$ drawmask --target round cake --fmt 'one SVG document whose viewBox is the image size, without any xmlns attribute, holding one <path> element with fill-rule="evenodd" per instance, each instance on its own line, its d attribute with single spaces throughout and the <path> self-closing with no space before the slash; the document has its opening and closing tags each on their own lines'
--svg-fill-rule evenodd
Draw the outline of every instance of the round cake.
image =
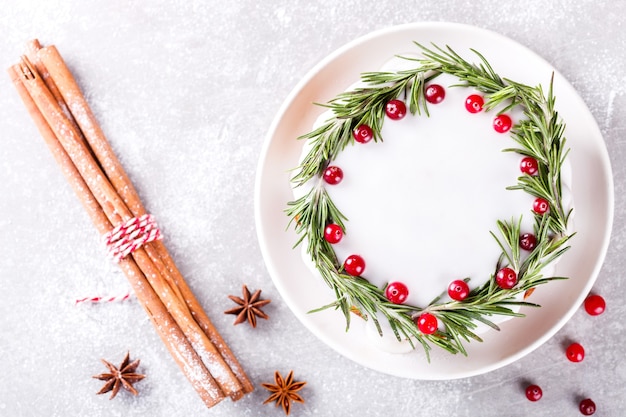
<svg viewBox="0 0 626 417">
<path fill-rule="evenodd" d="M 519 315 L 520 306 L 531 303 L 530 291 L 553 278 L 554 268 L 569 236 L 571 203 L 569 166 L 562 145 L 561 131 L 547 132 L 557 120 L 548 95 L 541 116 L 532 114 L 533 104 L 543 105 L 542 89 L 520 86 L 520 96 L 498 97 L 513 82 L 503 81 L 501 87 L 487 92 L 482 84 L 474 85 L 456 73 L 439 68 L 414 72 L 421 75 L 409 79 L 408 74 L 434 60 L 426 53 L 426 59 L 417 56 L 395 57 L 376 73 L 369 73 L 328 104 L 329 109 L 320 116 L 305 140 L 300 166 L 293 180 L 294 199 L 288 212 L 295 219 L 303 244 L 303 256 L 312 269 L 334 289 L 338 301 L 329 306 L 360 315 L 369 322 L 373 341 L 390 352 L 404 352 L 420 344 L 429 349 L 432 343 L 453 352 L 464 352 L 463 343 L 509 318 Z M 546 138 L 541 138 L 542 118 L 546 118 Z M 531 103 L 519 103 L 526 93 Z"/>
</svg>

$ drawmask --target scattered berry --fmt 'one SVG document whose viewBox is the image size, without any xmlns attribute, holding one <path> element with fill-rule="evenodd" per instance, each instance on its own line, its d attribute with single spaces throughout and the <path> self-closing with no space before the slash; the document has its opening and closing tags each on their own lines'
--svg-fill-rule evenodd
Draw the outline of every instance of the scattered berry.
<svg viewBox="0 0 626 417">
<path fill-rule="evenodd" d="M 440 85 L 436 84 L 432 84 L 427 86 L 424 94 L 427 101 L 432 104 L 437 104 L 441 102 L 445 97 L 445 89 Z"/>
<path fill-rule="evenodd" d="M 517 281 L 517 275 L 515 271 L 511 268 L 505 267 L 498 271 L 496 275 L 496 282 L 499 287 L 503 289 L 512 289 L 516 285 Z"/>
<path fill-rule="evenodd" d="M 584 359 L 585 353 L 583 346 L 578 343 L 572 343 L 567 347 L 566 351 L 566 355 L 568 359 L 572 362 L 580 362 Z"/>
<path fill-rule="evenodd" d="M 332 223 L 327 225 L 324 231 L 324 239 L 328 242 L 332 244 L 338 243 L 342 239 L 343 235 L 343 231 L 341 227 L 337 224 Z"/>
<path fill-rule="evenodd" d="M 534 200 L 533 205 L 533 211 L 538 214 L 542 214 L 546 213 L 549 209 L 549 202 L 546 200 L 542 198 L 539 197 Z"/>
<path fill-rule="evenodd" d="M 334 166 L 329 166 L 324 172 L 323 177 L 324 181 L 328 183 L 328 184 L 335 185 L 341 182 L 343 178 L 343 172 L 340 167 Z"/>
<path fill-rule="evenodd" d="M 465 106 L 467 110 L 471 113 L 477 113 L 483 110 L 484 100 L 482 96 L 475 94 L 474 94 L 467 97 L 465 102 Z"/>
<path fill-rule="evenodd" d="M 395 120 L 399 120 L 405 117 L 406 113 L 406 106 L 404 102 L 398 99 L 394 99 L 389 101 L 386 105 L 385 110 L 386 114 L 390 119 Z"/>
<path fill-rule="evenodd" d="M 450 283 L 448 287 L 448 295 L 454 300 L 458 301 L 462 301 L 468 297 L 469 293 L 469 287 L 467 283 L 463 280 L 455 280 Z"/>
<path fill-rule="evenodd" d="M 542 397 L 542 389 L 537 385 L 529 385 L 526 389 L 526 396 L 529 400 L 534 402 L 540 400 Z"/>
<path fill-rule="evenodd" d="M 353 130 L 353 136 L 356 141 L 360 143 L 366 143 L 373 139 L 373 132 L 371 128 L 367 125 L 363 124 Z"/>
<path fill-rule="evenodd" d="M 436 317 L 432 314 L 428 313 L 423 313 L 418 317 L 417 322 L 418 329 L 424 334 L 428 335 L 432 334 L 436 332 L 438 328 L 438 321 Z"/>
<path fill-rule="evenodd" d="M 537 174 L 538 170 L 538 164 L 537 160 L 531 157 L 527 156 L 522 159 L 520 163 L 520 168 L 521 172 L 532 176 L 533 175 Z"/>
<path fill-rule="evenodd" d="M 354 254 L 347 257 L 344 263 L 344 269 L 349 275 L 356 276 L 360 276 L 363 272 L 365 268 L 365 263 L 362 257 Z"/>
<path fill-rule="evenodd" d="M 584 306 L 585 309 L 588 314 L 594 316 L 602 314 L 605 311 L 606 305 L 604 298 L 596 294 L 592 294 L 585 299 Z"/>
<path fill-rule="evenodd" d="M 404 283 L 398 282 L 391 282 L 387 287 L 385 291 L 385 295 L 388 300 L 395 304 L 401 304 L 405 302 L 407 298 L 409 293 L 408 289 Z"/>
<path fill-rule="evenodd" d="M 596 410 L 596 406 L 594 402 L 590 399 L 589 398 L 582 400 L 579 405 L 579 409 L 582 414 L 585 415 L 592 415 L 594 414 Z"/>
<path fill-rule="evenodd" d="M 512 121 L 510 117 L 508 115 L 504 114 L 500 114 L 494 118 L 493 125 L 494 128 L 496 132 L 501 133 L 505 133 L 509 131 L 511 129 L 512 125 Z"/>
<path fill-rule="evenodd" d="M 521 248 L 527 251 L 532 251 L 536 246 L 537 241 L 535 236 L 533 234 L 529 233 L 525 233 L 520 236 L 519 240 L 519 244 Z"/>
</svg>

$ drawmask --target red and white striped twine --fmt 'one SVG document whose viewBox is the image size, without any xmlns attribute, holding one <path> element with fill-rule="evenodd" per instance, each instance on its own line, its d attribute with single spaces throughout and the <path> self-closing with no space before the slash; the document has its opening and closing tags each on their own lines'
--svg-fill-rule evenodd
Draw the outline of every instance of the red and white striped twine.
<svg viewBox="0 0 626 417">
<path fill-rule="evenodd" d="M 120 224 L 102 237 L 110 255 L 116 263 L 133 252 L 143 245 L 152 241 L 163 238 L 160 231 L 153 216 L 148 213 L 139 217 L 132 218 L 125 222 Z"/>
<path fill-rule="evenodd" d="M 74 300 L 76 305 L 83 303 L 102 303 L 119 302 L 124 301 L 130 298 L 131 296 L 130 292 L 114 296 L 110 296 L 104 297 L 100 296 L 90 297 L 86 297 Z"/>
</svg>

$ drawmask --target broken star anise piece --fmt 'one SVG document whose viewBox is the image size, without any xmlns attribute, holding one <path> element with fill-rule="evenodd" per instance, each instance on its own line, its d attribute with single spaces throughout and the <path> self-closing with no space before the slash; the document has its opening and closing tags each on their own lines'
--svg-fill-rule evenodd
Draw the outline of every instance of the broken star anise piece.
<svg viewBox="0 0 626 417">
<path fill-rule="evenodd" d="M 231 300 L 237 304 L 238 306 L 223 312 L 226 314 L 233 314 L 237 315 L 234 325 L 239 324 L 247 320 L 254 329 L 257 323 L 257 316 L 267 320 L 269 316 L 262 311 L 262 307 L 271 302 L 270 300 L 266 300 L 260 299 L 261 291 L 260 289 L 255 291 L 252 296 L 246 285 L 243 285 L 242 290 L 243 298 L 238 297 L 231 295 L 228 296 Z"/>
<path fill-rule="evenodd" d="M 306 382 L 294 382 L 293 377 L 293 372 L 292 370 L 284 380 L 277 370 L 274 376 L 275 380 L 274 384 L 264 383 L 260 384 L 272 394 L 263 402 L 263 404 L 275 402 L 277 407 L 281 405 L 286 415 L 289 415 L 291 407 L 291 403 L 294 402 L 304 403 L 304 400 L 297 392 L 301 390 L 306 384 Z"/>
<path fill-rule="evenodd" d="M 145 378 L 145 375 L 139 374 L 135 372 L 140 362 L 139 358 L 131 363 L 129 353 L 128 351 L 120 366 L 116 367 L 104 359 L 100 359 L 110 371 L 92 377 L 101 380 L 106 381 L 104 385 L 97 394 L 103 394 L 112 391 L 109 399 L 113 399 L 116 396 L 120 389 L 120 387 L 123 387 L 134 395 L 139 394 L 132 384 Z"/>
</svg>

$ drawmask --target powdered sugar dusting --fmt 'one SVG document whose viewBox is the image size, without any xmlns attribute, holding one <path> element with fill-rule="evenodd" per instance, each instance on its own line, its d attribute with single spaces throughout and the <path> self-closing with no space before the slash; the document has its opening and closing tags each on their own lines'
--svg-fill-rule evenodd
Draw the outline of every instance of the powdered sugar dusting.
<svg viewBox="0 0 626 417">
<path fill-rule="evenodd" d="M 611 90 L 609 94 L 607 107 L 606 108 L 606 113 L 604 126 L 603 126 L 605 130 L 609 128 L 610 127 L 613 116 L 614 110 L 614 102 L 617 94 L 615 90 Z"/>
<path fill-rule="evenodd" d="M 419 411 L 432 417 L 512 414 L 511 404 L 519 415 L 537 413 L 535 404 L 545 416 L 577 413 L 571 397 L 579 391 L 598 396 L 606 414 L 626 415 L 620 392 L 613 387 L 626 383 L 619 350 L 611 347 L 625 342 L 624 333 L 616 331 L 610 347 L 602 330 L 609 323 L 619 328 L 625 309 L 621 295 L 626 212 L 618 210 L 611 249 L 596 289 L 608 298 L 607 314 L 594 321 L 578 313 L 562 333 L 525 359 L 485 376 L 455 381 L 409 381 L 375 373 L 336 354 L 302 326 L 285 305 L 266 271 L 256 240 L 253 207 L 254 176 L 264 135 L 284 98 L 309 69 L 330 52 L 358 36 L 392 25 L 423 21 L 457 21 L 491 29 L 524 44 L 545 58 L 574 85 L 602 128 L 614 164 L 616 205 L 626 205 L 626 140 L 626 100 L 624 15 L 626 4 L 603 0 L 478 2 L 466 0 L 397 3 L 386 0 L 297 2 L 208 2 L 199 0 L 138 2 L 79 0 L 21 1 L 5 2 L 0 13 L 0 61 L 4 69 L 18 60 L 26 41 L 37 36 L 44 44 L 56 44 L 78 80 L 97 119 L 150 213 L 157 216 L 167 247 L 205 310 L 251 377 L 258 390 L 237 402 L 225 401 L 208 411 L 172 358 L 138 302 L 74 306 L 76 296 L 124 292 L 128 284 L 125 275 L 107 259 L 97 232 L 38 134 L 6 76 L 0 79 L 0 193 L 1 273 L 3 285 L 0 295 L 0 366 L 3 370 L 0 416 L 96 416 L 279 416 L 281 411 L 262 403 L 267 395 L 258 384 L 273 380 L 273 372 L 294 370 L 295 378 L 309 382 L 302 393 L 307 403 L 293 405 L 293 416 L 406 415 Z M 127 350 L 142 361 L 138 371 L 148 376 L 137 384 L 138 397 L 122 392 L 113 400 L 95 394 L 102 384 L 90 377 L 103 371 L 99 358 L 119 362 Z M 230 305 L 226 295 L 236 293 L 244 282 L 273 300 L 267 312 L 271 316 L 254 330 L 233 324 L 222 312 Z M 552 367 L 565 338 L 582 338 L 594 351 L 582 368 Z M 541 378 L 546 394 L 540 405 L 520 399 L 519 378 Z"/>
</svg>

